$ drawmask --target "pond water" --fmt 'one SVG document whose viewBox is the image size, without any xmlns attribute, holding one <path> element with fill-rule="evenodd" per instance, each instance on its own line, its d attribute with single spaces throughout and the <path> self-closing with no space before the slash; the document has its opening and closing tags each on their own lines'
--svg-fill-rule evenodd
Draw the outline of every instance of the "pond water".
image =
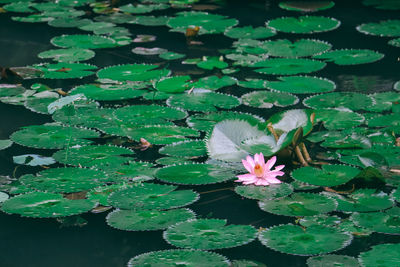
<svg viewBox="0 0 400 267">
<path fill-rule="evenodd" d="M 129 3 L 140 4 L 133 1 L 108 1 L 116 4 L 112 8 L 107 1 L 96 4 L 81 0 L 82 6 L 73 6 L 72 1 L 33 1 L 11 5 L 12 1 L 0 0 L 4 13 L 0 13 L 0 57 L 3 70 L 0 91 L 0 140 L 9 140 L 12 134 L 27 126 L 51 123 L 58 117 L 66 126 L 57 130 L 61 140 L 67 140 L 58 147 L 46 139 L 37 141 L 34 136 L 11 137 L 13 144 L 0 150 L 0 191 L 9 195 L 0 214 L 0 266 L 125 266 L 131 258 L 143 253 L 178 248 L 163 239 L 163 230 L 127 231 L 109 227 L 106 218 L 119 204 L 102 212 L 90 212 L 91 208 L 77 215 L 65 217 L 49 214 L 41 216 L 38 211 L 27 212 L 30 204 L 26 202 L 8 208 L 13 198 L 36 192 L 57 193 L 63 199 L 83 199 L 86 192 L 100 185 L 126 184 L 107 193 L 129 189 L 136 177 L 154 179 L 142 183 L 177 184 L 179 190 L 195 190 L 200 198 L 186 206 L 195 213 L 198 219 L 225 219 L 228 225 L 251 225 L 254 237 L 235 246 L 208 250 L 224 256 L 232 262 L 239 260 L 253 261 L 232 266 L 307 266 L 306 260 L 317 254 L 333 254 L 364 258 L 364 266 L 378 266 L 363 253 L 380 244 L 400 244 L 399 211 L 394 208 L 400 199 L 397 174 L 389 171 L 400 165 L 400 152 L 395 144 L 399 133 L 397 113 L 400 95 L 395 89 L 398 80 L 399 48 L 387 42 L 400 36 L 399 5 L 394 1 L 384 1 L 398 9 L 377 9 L 371 1 L 336 1 L 333 7 L 315 12 L 293 11 L 278 6 L 281 1 L 192 1 L 143 1 L 145 6 L 160 9 L 144 13 L 139 16 L 175 17 L 181 11 L 207 12 L 222 15 L 239 23 L 225 26 L 214 21 L 210 24 L 188 17 L 200 25 L 200 32 L 195 37 L 185 37 L 187 25 L 173 27 L 174 23 L 165 18 L 158 26 L 146 26 L 135 21 L 136 11 Z M 334 179 L 333 183 L 321 182 L 314 171 L 325 164 L 310 164 L 315 169 L 305 169 L 307 174 L 292 177 L 291 171 L 301 168 L 298 158 L 278 155 L 278 164 L 285 164 L 285 175 L 279 178 L 287 185 L 295 180 L 306 181 L 315 186 L 302 188 L 298 184 L 293 194 L 313 194 L 309 199 L 287 201 L 287 195 L 264 200 L 268 212 L 261 209 L 256 200 L 235 193 L 234 173 L 246 173 L 241 163 L 228 166 L 222 161 L 214 161 L 214 167 L 208 173 L 215 181 L 194 180 L 187 182 L 182 177 L 202 172 L 195 166 L 162 175 L 160 169 L 175 163 L 204 162 L 212 158 L 221 159 L 217 154 L 235 157 L 237 148 L 230 156 L 224 148 L 215 148 L 218 153 L 189 157 L 172 157 L 162 162 L 157 160 L 164 156 L 158 150 L 174 142 L 167 138 L 173 136 L 180 140 L 201 140 L 200 144 L 209 142 L 213 128 L 209 126 L 209 133 L 195 131 L 193 135 L 182 133 L 163 133 L 161 127 L 148 132 L 138 130 L 157 124 L 199 127 L 182 117 L 173 121 L 167 111 L 153 110 L 135 116 L 134 111 L 121 107 L 152 104 L 176 107 L 191 118 L 215 110 L 229 110 L 255 115 L 250 121 L 267 120 L 273 115 L 288 110 L 297 110 L 287 124 L 303 123 L 304 130 L 311 125 L 310 118 L 299 119 L 303 114 L 301 109 L 315 108 L 304 113 L 316 117 L 312 133 L 303 138 L 313 160 L 333 165 L 346 164 L 358 172 L 365 170 L 357 179 L 340 167 L 325 173 L 325 179 Z M 119 13 L 121 21 L 108 29 L 101 25 L 97 35 L 109 36 L 113 43 L 127 36 L 128 42 L 105 48 L 92 47 L 95 56 L 83 62 L 95 66 L 91 74 L 81 78 L 61 77 L 75 67 L 65 62 L 52 68 L 40 63 L 57 63 L 50 58 L 39 58 L 37 54 L 56 48 L 51 42 L 55 36 L 93 33 L 70 26 L 78 20 L 60 21 L 60 25 L 50 26 L 47 21 L 66 13 L 46 10 L 44 3 L 58 2 L 63 11 L 83 10 L 80 28 L 95 21 L 110 22 Z M 121 100 L 110 100 L 103 91 L 97 95 L 87 93 L 86 100 L 59 108 L 52 117 L 45 106 L 44 113 L 33 112 L 39 107 L 26 102 L 38 97 L 34 95 L 24 98 L 13 92 L 5 94 L 4 84 L 21 84 L 26 90 L 40 83 L 52 89 L 54 99 L 49 104 L 57 100 L 59 88 L 66 92 L 79 85 L 103 82 L 124 84 L 124 75 L 138 78 L 134 84 L 128 77 L 128 86 L 144 86 L 136 97 L 128 97 L 122 93 Z M 365 49 L 367 55 L 361 53 L 343 56 L 344 64 L 337 64 L 308 52 L 303 58 L 315 57 L 316 64 L 328 63 L 312 72 L 311 65 L 301 66 L 300 59 L 268 65 L 269 59 L 291 57 L 274 57 L 282 44 L 268 51 L 265 42 L 286 39 L 293 42 L 305 39 L 321 40 L 332 46 L 324 50 Z M 265 22 L 283 17 L 298 17 L 303 15 L 322 16 L 340 21 L 340 26 L 325 31 L 321 20 L 315 33 L 285 33 L 285 27 L 295 27 L 294 22 L 282 23 L 282 29 L 271 30 L 271 36 L 257 38 L 253 35 L 234 44 L 239 38 L 229 38 L 228 28 L 250 26 L 265 29 Z M 108 145 L 129 148 L 122 155 L 132 161 L 117 160 L 113 163 L 92 163 L 82 158 L 73 163 L 66 159 L 82 144 L 71 136 L 71 128 L 77 125 L 97 130 L 98 138 L 89 138 L 93 145 Z M 65 167 L 92 167 L 105 171 L 109 178 L 92 178 L 96 186 L 78 187 L 79 181 L 65 182 L 60 174 L 52 180 L 36 180 L 29 174 Z M 277 232 L 262 243 L 255 236 L 257 232 L 267 236 L 266 228 L 287 224 L 302 225 L 304 232 L 311 224 L 328 225 L 337 234 L 300 234 L 292 239 L 298 244 L 285 247 L 291 237 L 290 231 Z M 314 85 L 312 80 L 299 80 L 281 89 L 282 94 L 268 102 L 267 97 L 261 95 L 247 100 L 242 96 L 250 92 L 269 91 L 281 75 L 304 75 L 328 79 L 331 83 Z M 106 67 L 118 65 L 152 63 L 156 70 L 167 69 L 171 72 L 153 76 L 150 81 L 130 75 L 136 71 L 147 76 L 131 66 L 132 72 L 107 73 Z M 28 166 L 30 158 L 17 165 L 13 160 L 14 156 L 32 154 L 49 157 L 62 148 L 67 155 L 56 158 L 59 162 L 46 166 Z M 180 95 L 199 95 L 206 86 L 213 91 L 235 97 L 212 104 L 210 99 L 199 99 L 197 103 L 173 99 Z M 355 28 L 364 23 L 376 23 L 390 20 L 395 21 L 385 37 L 360 32 Z M 85 117 L 84 107 L 97 105 L 119 116 L 106 118 L 110 124 L 87 116 L 77 124 L 80 115 Z M 190 75 L 183 83 L 172 83 L 165 91 L 177 89 L 162 99 L 154 99 L 164 88 L 154 82 L 166 76 Z M 400 262 L 399 247 L 387 247 L 380 253 L 384 266 L 399 266 Z M 142 55 L 153 51 L 142 49 L 137 53 L 131 52 L 135 47 L 160 48 L 183 55 L 182 59 L 166 60 L 156 55 Z M 220 88 L 214 84 L 184 84 L 189 80 L 195 81 L 212 75 L 233 77 Z M 129 179 L 121 173 L 121 166 L 132 166 L 139 161 L 153 164 L 138 169 Z M 20 79 L 28 71 L 17 67 L 41 68 L 40 77 Z M 269 157 L 275 154 L 258 143 L 248 150 L 250 155 L 261 151 Z M 16 21 L 37 13 L 45 21 L 32 23 Z M 255 87 L 237 84 L 248 79 L 263 79 Z M 384 55 L 361 65 L 357 60 L 369 55 L 373 58 L 378 52 Z M 156 39 L 148 42 L 131 41 L 141 35 L 151 35 Z M 319 222 L 298 222 L 306 215 L 317 215 Z M 303 99 L 325 93 L 326 98 L 308 100 L 308 106 L 303 105 Z M 337 243 L 330 239 L 345 232 L 348 238 Z M 211 65 L 228 63 L 220 68 L 204 67 L 205 56 Z M 350 100 L 340 95 L 329 95 L 332 90 L 349 93 Z M 151 142 L 151 147 L 140 147 L 140 136 Z M 241 102 L 224 109 L 223 102 L 236 101 L 241 97 Z M 346 227 L 328 220 L 344 220 L 351 216 Z M 108 34 L 117 26 L 127 34 Z M 289 92 L 293 103 L 286 104 L 278 102 L 287 97 Z M 222 239 L 232 239 L 210 229 L 208 235 L 222 235 Z M 181 266 L 214 266 L 206 263 L 187 265 L 181 262 Z M 357 260 L 348 258 L 347 266 L 356 266 Z M 264 245 L 275 238 L 282 239 L 281 243 Z M 203 32 L 208 27 L 213 30 L 223 28 L 218 33 Z M 195 59 L 195 64 L 181 64 L 187 59 Z M 102 150 L 96 160 L 110 155 Z M 323 206 L 333 202 L 333 208 L 323 211 Z M 225 134 L 240 132 L 238 128 L 231 128 Z M 379 229 L 365 221 L 387 226 Z M 32 8 L 30 13 L 19 12 L 28 6 Z M 372 95 L 383 92 L 393 92 L 388 96 Z M 266 124 L 258 121 L 263 131 L 267 133 Z M 335 108 L 336 112 L 324 112 L 326 107 Z M 275 209 L 268 206 L 273 200 L 277 203 Z M 332 266 L 325 262 L 315 265 L 308 266 Z M 149 198 L 156 198 L 168 193 L 163 192 Z M 345 177 L 343 182 L 337 182 L 338 176 Z M 55 183 L 66 184 L 61 190 Z M 167 114 L 164 121 L 158 112 Z M 372 213 L 370 218 L 356 219 Z M 310 249 L 322 245 L 321 251 Z M 314 49 L 308 44 L 303 51 Z M 42 76 L 56 75 L 52 80 Z M 292 135 L 299 125 L 289 130 Z M 321 6 L 328 5 L 329 1 L 320 2 Z M 187 149 L 185 153 L 194 153 L 194 149 Z M 115 126 L 115 120 L 125 125 Z M 36 198 L 31 205 L 39 205 Z M 130 118 L 143 121 L 139 124 Z M 324 196 L 320 203 L 315 199 Z M 247 124 L 249 131 L 255 127 Z M 125 201 L 118 198 L 114 203 Z M 294 44 L 287 49 L 296 49 Z M 245 235 L 245 230 L 236 235 Z M 334 83 L 337 87 L 328 89 Z M 164 266 L 160 263 L 150 266 Z"/>
</svg>

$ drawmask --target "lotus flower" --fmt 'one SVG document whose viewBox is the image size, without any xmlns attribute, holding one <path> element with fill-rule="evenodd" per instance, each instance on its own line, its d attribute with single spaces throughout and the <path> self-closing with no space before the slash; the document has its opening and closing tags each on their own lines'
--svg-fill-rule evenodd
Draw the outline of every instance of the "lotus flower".
<svg viewBox="0 0 400 267">
<path fill-rule="evenodd" d="M 252 184 L 264 186 L 272 184 L 278 184 L 282 182 L 275 177 L 284 175 L 284 172 L 280 171 L 284 168 L 285 165 L 276 166 L 274 170 L 271 170 L 276 161 L 276 156 L 274 156 L 266 162 L 262 153 L 254 154 L 254 160 L 251 156 L 247 156 L 246 160 L 242 160 L 243 165 L 250 173 L 246 174 L 236 176 L 239 178 L 236 182 L 241 182 L 246 185 Z"/>
</svg>

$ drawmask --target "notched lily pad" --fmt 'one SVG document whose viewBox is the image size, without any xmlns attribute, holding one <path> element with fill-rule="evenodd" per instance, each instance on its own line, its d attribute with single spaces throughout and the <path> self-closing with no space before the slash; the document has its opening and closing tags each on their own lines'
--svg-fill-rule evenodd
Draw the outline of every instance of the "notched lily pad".
<svg viewBox="0 0 400 267">
<path fill-rule="evenodd" d="M 328 62 L 332 62 L 338 65 L 355 65 L 360 64 L 371 63 L 379 60 L 383 58 L 384 54 L 372 50 L 366 49 L 342 49 L 336 50 L 328 51 L 318 55 L 316 55 L 312 58 L 324 60 Z"/>
<path fill-rule="evenodd" d="M 316 60 L 295 58 L 291 59 L 281 58 L 272 58 L 268 59 L 254 63 L 251 67 L 257 67 L 256 72 L 264 74 L 281 75 L 294 75 L 302 73 L 309 73 L 317 71 L 323 69 L 326 65 L 326 63 Z"/>
<path fill-rule="evenodd" d="M 289 195 L 293 192 L 293 187 L 289 184 L 285 183 L 282 183 L 278 184 L 272 184 L 268 186 L 258 186 L 250 185 L 236 186 L 235 188 L 235 192 L 240 195 L 247 198 L 251 199 L 264 200 L 278 199 Z"/>
<path fill-rule="evenodd" d="M 327 17 L 319 16 L 301 16 L 297 18 L 295 17 L 284 17 L 271 20 L 266 23 L 267 26 L 272 27 L 279 31 L 290 33 L 303 33 L 308 34 L 320 32 L 330 31 L 335 29 L 340 26 L 340 22 L 336 19 Z"/>
</svg>

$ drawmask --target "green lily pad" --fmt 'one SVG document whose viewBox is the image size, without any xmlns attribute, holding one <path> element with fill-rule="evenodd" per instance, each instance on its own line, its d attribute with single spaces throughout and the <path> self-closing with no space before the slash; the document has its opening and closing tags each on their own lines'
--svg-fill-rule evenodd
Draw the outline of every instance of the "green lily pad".
<svg viewBox="0 0 400 267">
<path fill-rule="evenodd" d="M 47 193 L 41 192 L 34 192 L 32 193 L 22 194 L 11 198 L 4 202 L 1 207 L 2 211 L 12 214 L 19 214 L 24 217 L 47 218 L 61 217 L 74 215 L 87 212 L 93 208 L 96 204 L 87 199 L 71 200 L 63 198 L 62 194 Z"/>
<path fill-rule="evenodd" d="M 154 83 L 154 88 L 161 92 L 170 93 L 180 93 L 185 91 L 186 90 L 190 89 L 191 85 L 190 81 L 191 77 L 187 75 L 183 76 L 179 76 L 165 77 Z"/>
<path fill-rule="evenodd" d="M 133 231 L 146 231 L 163 230 L 174 224 L 184 221 L 190 220 L 195 218 L 195 213 L 188 209 L 178 209 L 162 211 L 156 210 L 120 210 L 118 209 L 108 214 L 106 218 L 108 225 L 112 227 L 120 230 Z"/>
<path fill-rule="evenodd" d="M 108 199 L 108 203 L 117 208 L 133 210 L 163 210 L 186 206 L 198 200 L 199 194 L 191 190 L 179 190 L 173 191 L 178 187 L 169 185 L 162 185 L 150 183 L 143 183 L 123 189 L 122 189 L 111 194 Z"/>
<path fill-rule="evenodd" d="M 193 92 L 189 94 L 182 94 L 172 95 L 167 101 L 167 105 L 174 107 L 182 108 L 182 109 L 191 111 L 208 112 L 217 111 L 217 107 L 219 108 L 230 109 L 235 107 L 239 105 L 240 103 L 239 99 L 231 95 L 218 93 L 214 92 Z"/>
<path fill-rule="evenodd" d="M 307 259 L 307 266 L 310 267 L 339 267 L 337 266 L 346 267 L 358 267 L 360 266 L 357 259 L 356 258 L 344 255 L 337 255 L 331 254 L 329 255 L 317 256 L 311 257 Z"/>
<path fill-rule="evenodd" d="M 135 182 L 143 180 L 149 180 L 153 179 L 157 168 L 153 168 L 154 164 L 148 162 L 136 161 L 129 161 L 128 164 L 122 165 L 118 167 L 112 169 L 106 170 L 107 174 L 114 180 L 119 182 L 130 181 Z"/>
<path fill-rule="evenodd" d="M 32 13 L 36 11 L 32 7 L 32 3 L 28 3 L 27 4 L 28 0 L 26 1 L 20 1 L 12 3 L 12 2 L 7 4 L 2 7 L 3 9 L 9 12 L 28 13 Z"/>
<path fill-rule="evenodd" d="M 88 190 L 101 185 L 109 179 L 104 172 L 97 170 L 93 169 L 77 168 L 50 168 L 52 169 L 47 169 L 38 173 L 37 176 L 29 175 L 25 175 L 20 178 L 21 183 L 37 190 L 41 191 L 45 191 L 55 193 L 70 193 L 83 191 Z"/>
<path fill-rule="evenodd" d="M 197 26 L 200 28 L 198 34 L 212 34 L 223 33 L 227 29 L 236 25 L 239 22 L 235 19 L 230 19 L 225 16 L 205 12 L 187 11 L 183 11 L 175 14 L 178 16 L 170 18 L 167 22 L 167 26 L 171 27 L 175 31 L 185 33 L 187 28 Z"/>
<path fill-rule="evenodd" d="M 383 211 L 378 212 L 362 213 L 352 213 L 351 220 L 358 226 L 380 233 L 390 234 L 394 234 L 399 235 L 400 233 L 400 207 L 396 207 Z"/>
<path fill-rule="evenodd" d="M 397 113 L 393 113 L 391 114 L 383 115 L 379 115 L 367 121 L 368 126 L 371 127 L 378 127 L 395 126 L 399 126 L 400 124 L 400 119 Z"/>
<path fill-rule="evenodd" d="M 169 165 L 185 164 L 189 163 L 193 163 L 193 162 L 190 158 L 174 157 L 168 157 L 168 156 L 166 157 L 158 158 L 156 161 L 157 164 L 168 166 Z"/>
<path fill-rule="evenodd" d="M 39 148 L 55 149 L 59 149 L 64 148 L 69 146 L 90 144 L 92 141 L 83 138 L 95 138 L 99 137 L 99 133 L 91 130 L 80 128 L 71 127 L 67 127 L 59 125 L 31 125 L 23 128 L 13 133 L 10 137 L 11 140 L 18 144 L 30 147 Z"/>
<path fill-rule="evenodd" d="M 168 51 L 167 50 L 162 48 L 155 47 L 151 48 L 140 47 L 136 47 L 131 51 L 135 54 L 140 55 L 159 55 L 164 53 Z"/>
<path fill-rule="evenodd" d="M 367 212 L 383 210 L 392 207 L 394 204 L 393 200 L 386 194 L 382 192 L 378 192 L 374 189 L 358 189 L 350 194 L 342 195 L 337 194 L 333 193 L 324 193 L 327 195 L 335 199 L 338 203 L 337 210 L 347 212 Z"/>
<path fill-rule="evenodd" d="M 363 0 L 362 3 L 367 6 L 372 6 L 377 9 L 390 10 L 399 10 L 400 8 L 400 3 L 396 0 Z"/>
<path fill-rule="evenodd" d="M 384 54 L 371 50 L 367 49 L 341 49 L 337 50 L 328 51 L 318 55 L 316 55 L 312 58 L 324 60 L 328 62 L 332 62 L 338 65 L 355 65 L 360 64 L 371 63 L 379 60 L 383 58 Z"/>
<path fill-rule="evenodd" d="M 365 110 L 369 106 L 373 106 L 373 100 L 371 96 L 359 93 L 353 92 L 329 92 L 331 93 L 322 94 L 309 97 L 303 100 L 303 104 L 308 107 L 316 109 L 323 108 L 337 108 L 342 107 L 347 108 L 351 110 Z"/>
<path fill-rule="evenodd" d="M 8 199 L 9 199 L 9 195 L 7 193 L 1 192 L 0 193 L 0 203 L 2 203 Z"/>
<path fill-rule="evenodd" d="M 255 89 L 264 89 L 268 87 L 266 86 L 268 81 L 267 80 L 259 79 L 254 79 L 246 78 L 246 80 L 242 81 L 238 81 L 237 84 L 241 87 Z"/>
<path fill-rule="evenodd" d="M 130 4 L 126 4 L 119 7 L 119 10 L 125 13 L 131 13 L 138 14 L 149 13 L 155 10 L 160 10 L 168 8 L 170 6 L 163 4 L 156 4 L 144 5 L 140 4 L 134 5 Z"/>
<path fill-rule="evenodd" d="M 128 185 L 124 183 L 120 183 L 122 184 L 117 184 L 105 185 L 97 187 L 94 188 L 87 192 L 86 197 L 90 200 L 94 202 L 99 203 L 99 205 L 106 206 L 111 206 L 108 202 L 108 198 L 110 194 L 114 192 L 127 187 Z"/>
<path fill-rule="evenodd" d="M 281 39 L 279 40 L 267 41 L 262 44 L 262 48 L 267 50 L 268 55 L 276 57 L 293 58 L 312 56 L 326 51 L 331 49 L 332 45 L 326 42 L 318 40 L 310 39 L 300 39 L 292 42 L 286 39 Z"/>
<path fill-rule="evenodd" d="M 379 36 L 384 37 L 396 37 L 400 36 L 400 20 L 384 20 L 377 23 L 368 23 L 359 25 L 356 29 L 360 32 L 366 34 Z"/>
<path fill-rule="evenodd" d="M 336 85 L 333 81 L 323 78 L 314 77 L 306 76 L 290 76 L 286 77 L 278 77 L 279 81 L 270 81 L 266 83 L 267 88 L 279 91 L 297 94 L 324 93 L 332 91 L 336 89 Z"/>
<path fill-rule="evenodd" d="M 317 71 L 323 69 L 326 65 L 326 63 L 320 61 L 308 59 L 295 58 L 291 59 L 283 58 L 272 58 L 257 62 L 250 67 L 255 67 L 260 68 L 255 70 L 256 72 L 264 74 L 279 75 L 294 75 L 302 73 L 309 73 Z"/>
<path fill-rule="evenodd" d="M 244 245 L 254 240 L 257 234 L 257 230 L 253 227 L 249 225 L 226 225 L 226 220 L 214 219 L 199 219 L 179 223 L 168 228 L 163 234 L 164 239 L 169 243 L 180 248 L 189 248 L 207 250 L 226 248 L 229 248 Z"/>
<path fill-rule="evenodd" d="M 139 90 L 147 86 L 143 84 L 135 84 L 123 83 L 121 84 L 85 84 L 75 87 L 71 90 L 69 92 L 70 95 L 83 94 L 89 99 L 97 100 L 102 101 L 111 101 L 118 100 L 131 99 L 139 97 L 148 91 L 143 90 Z"/>
<path fill-rule="evenodd" d="M 45 98 L 34 97 L 26 100 L 24 106 L 31 111 L 43 114 L 49 114 L 48 111 L 48 106 L 52 103 L 58 99 L 58 96 L 57 98 L 53 97 L 48 97 L 50 98 L 45 97 Z"/>
<path fill-rule="evenodd" d="M 400 244 L 398 243 L 394 244 L 390 243 L 382 244 L 372 246 L 371 250 L 364 252 L 360 253 L 359 258 L 360 265 L 364 267 L 375 266 L 386 267 L 395 266 L 400 260 Z"/>
<path fill-rule="evenodd" d="M 59 47 L 66 48 L 75 48 L 90 49 L 105 48 L 109 48 L 118 46 L 115 40 L 111 38 L 95 35 L 83 35 L 78 34 L 74 35 L 63 35 L 52 38 L 50 42 L 54 45 Z"/>
<path fill-rule="evenodd" d="M 159 151 L 160 154 L 162 154 L 175 157 L 182 157 L 186 158 L 201 157 L 206 156 L 206 149 L 205 144 L 203 140 L 190 140 L 186 141 L 183 141 L 164 146 Z"/>
<path fill-rule="evenodd" d="M 255 91 L 242 95 L 241 99 L 243 104 L 246 105 L 258 108 L 271 108 L 274 106 L 281 107 L 285 107 L 297 104 L 299 100 L 298 97 L 288 93 L 273 92 L 267 91 Z"/>
<path fill-rule="evenodd" d="M 268 200 L 277 199 L 288 196 L 289 195 L 293 192 L 293 187 L 289 184 L 285 183 L 282 183 L 278 184 L 272 184 L 268 186 L 258 186 L 250 185 L 236 186 L 235 188 L 235 192 L 240 195 L 246 198 L 252 199 L 263 200 Z"/>
<path fill-rule="evenodd" d="M 340 26 L 340 22 L 337 19 L 320 16 L 301 16 L 297 18 L 295 17 L 284 17 L 271 20 L 266 23 L 266 26 L 274 28 L 278 31 L 289 33 L 298 33 L 309 34 L 334 30 Z"/>
<path fill-rule="evenodd" d="M 212 112 L 204 114 L 193 115 L 187 118 L 186 122 L 189 127 L 196 129 L 200 131 L 205 131 L 207 132 L 211 130 L 215 124 L 224 120 L 243 120 L 249 122 L 252 126 L 265 121 L 263 119 L 251 114 L 237 112 L 227 111 L 222 111 L 220 112 Z"/>
<path fill-rule="evenodd" d="M 255 39 L 264 39 L 276 35 L 276 30 L 272 28 L 268 27 L 258 27 L 254 28 L 251 26 L 247 26 L 243 27 L 236 27 L 227 29 L 223 34 L 231 38 L 238 39 L 244 38 Z"/>
<path fill-rule="evenodd" d="M 166 182 L 177 184 L 194 185 L 198 185 L 218 183 L 226 181 L 234 178 L 235 176 L 233 172 L 212 164 L 199 164 L 191 163 L 193 164 L 188 164 L 168 166 L 163 168 L 159 169 L 156 174 L 157 179 Z"/>
<path fill-rule="evenodd" d="M 228 67 L 229 65 L 228 63 L 224 62 L 222 57 L 203 57 L 202 61 L 198 62 L 197 65 L 200 68 L 208 70 L 211 70 L 215 68 L 218 69 L 223 69 Z"/>
<path fill-rule="evenodd" d="M 127 162 L 131 159 L 128 155 L 131 156 L 135 153 L 131 150 L 126 148 L 113 146 L 103 145 L 96 145 L 94 146 L 90 146 L 74 147 L 58 151 L 54 153 L 52 157 L 59 162 L 65 164 L 76 166 L 90 167 L 94 167 L 102 169 L 107 168 L 118 166 Z"/>
<path fill-rule="evenodd" d="M 157 16 L 159 17 L 153 16 L 136 16 L 136 18 L 131 22 L 133 23 L 146 26 L 165 26 L 167 22 L 169 19 L 169 17 L 165 16 Z"/>
<path fill-rule="evenodd" d="M 233 85 L 237 83 L 237 81 L 235 78 L 228 76 L 224 76 L 220 77 L 212 75 L 213 76 L 203 77 L 201 78 L 196 82 L 191 85 L 196 88 L 200 88 L 210 90 L 217 90 L 223 87 L 229 86 Z"/>
<path fill-rule="evenodd" d="M 342 249 L 351 243 L 353 237 L 349 233 L 343 232 L 334 228 L 315 225 L 304 229 L 302 227 L 290 224 L 282 225 L 274 226 L 259 233 L 259 238 L 262 244 L 272 249 L 283 253 L 306 256 L 307 255 L 315 255 L 333 252 Z"/>
<path fill-rule="evenodd" d="M 26 90 L 23 86 L 19 85 L 9 84 L 0 84 L 0 97 L 5 97 L 16 96 L 25 92 Z"/>
<path fill-rule="evenodd" d="M 211 252 L 198 250 L 193 250 L 176 249 L 172 250 L 153 251 L 148 253 L 141 254 L 129 260 L 127 267 L 144 266 L 155 267 L 160 264 L 160 258 L 164 259 L 163 260 L 163 265 L 166 267 L 173 267 L 183 263 L 187 266 L 192 267 L 202 265 L 206 266 L 221 267 L 227 267 L 231 265 L 227 258 L 219 254 Z"/>
<path fill-rule="evenodd" d="M 163 77 L 168 75 L 170 71 L 166 69 L 154 69 L 158 67 L 157 65 L 137 64 L 127 64 L 125 65 L 118 65 L 104 68 L 97 72 L 98 78 L 103 79 L 108 79 L 118 81 L 143 81 L 158 80 Z"/>
<path fill-rule="evenodd" d="M 40 58 L 50 58 L 56 61 L 61 62 L 75 62 L 88 60 L 94 57 L 95 56 L 95 52 L 91 51 L 93 50 L 78 48 L 68 48 L 66 49 L 53 49 L 42 52 L 38 54 L 39 59 Z"/>
<path fill-rule="evenodd" d="M 400 47 L 400 38 L 395 38 L 397 39 L 393 39 L 388 42 L 388 44 L 396 47 Z"/>
<path fill-rule="evenodd" d="M 159 54 L 159 57 L 166 60 L 173 60 L 180 59 L 185 57 L 185 54 L 179 53 L 169 51 L 167 52 L 166 52 Z"/>
<path fill-rule="evenodd" d="M 303 137 L 310 133 L 313 127 L 313 124 L 311 120 L 312 115 L 315 111 L 308 109 L 291 109 L 293 110 L 288 110 L 277 113 L 271 116 L 265 124 L 267 125 L 270 123 L 276 133 L 280 136 L 284 133 L 288 133 L 292 131 L 301 127 L 303 128 Z"/>
<path fill-rule="evenodd" d="M 49 20 L 53 19 L 53 18 L 43 14 L 33 14 L 31 15 L 22 17 L 14 16 L 10 18 L 14 21 L 30 23 L 41 23 L 51 21 Z"/>
<path fill-rule="evenodd" d="M 283 198 L 268 200 L 260 200 L 259 207 L 263 210 L 267 212 L 279 215 L 290 216 L 311 216 L 324 213 L 330 212 L 336 210 L 337 203 L 334 199 L 320 194 L 306 193 L 295 193 L 291 195 Z"/>
<path fill-rule="evenodd" d="M 0 140 L 0 150 L 3 150 L 11 146 L 13 143 L 11 140 L 7 139 L 3 140 Z"/>
<path fill-rule="evenodd" d="M 114 109 L 108 108 L 99 108 L 95 106 L 84 107 L 75 107 L 73 116 L 67 108 L 62 108 L 54 112 L 52 118 L 57 122 L 69 125 L 82 126 L 101 129 L 102 127 L 110 125 L 116 119 L 113 115 Z"/>
<path fill-rule="evenodd" d="M 32 66 L 38 70 L 42 71 L 42 78 L 53 79 L 81 78 L 94 74 L 93 70 L 97 69 L 97 67 L 92 65 L 81 63 L 67 63 L 62 62 L 54 64 L 44 63 L 37 65 Z"/>
<path fill-rule="evenodd" d="M 322 169 L 307 166 L 296 169 L 290 175 L 295 179 L 299 181 L 314 185 L 330 187 L 345 184 L 359 174 L 360 170 L 356 168 L 350 166 L 344 165 L 322 165 Z"/>
<path fill-rule="evenodd" d="M 308 12 L 314 12 L 329 9 L 331 8 L 336 4 L 332 1 L 287 1 L 279 3 L 279 7 L 283 9 L 291 11 Z"/>
<path fill-rule="evenodd" d="M 48 25 L 59 28 L 74 28 L 86 25 L 92 22 L 88 19 L 83 19 L 76 17 L 58 17 L 49 21 L 48 20 Z"/>
<path fill-rule="evenodd" d="M 360 114 L 359 114 L 347 109 L 341 109 L 319 109 L 315 111 L 316 117 L 315 117 L 317 122 L 322 121 L 325 128 L 329 130 L 346 129 L 357 126 L 364 122 L 365 118 Z"/>
</svg>

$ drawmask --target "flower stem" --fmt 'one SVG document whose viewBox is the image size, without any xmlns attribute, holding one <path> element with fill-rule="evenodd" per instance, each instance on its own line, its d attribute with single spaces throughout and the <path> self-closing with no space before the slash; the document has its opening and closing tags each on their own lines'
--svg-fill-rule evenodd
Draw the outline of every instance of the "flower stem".
<svg viewBox="0 0 400 267">
<path fill-rule="evenodd" d="M 306 162 L 300 149 L 299 146 L 296 146 L 294 149 L 297 157 L 302 166 L 308 166 L 310 165 Z"/>
<path fill-rule="evenodd" d="M 308 162 L 312 162 L 312 160 L 304 143 L 302 143 L 298 146 L 300 146 L 302 154 L 303 154 L 306 161 Z"/>
<path fill-rule="evenodd" d="M 279 137 L 275 131 L 272 125 L 272 123 L 270 123 L 267 125 L 267 129 L 271 132 L 277 142 L 279 139 Z"/>
</svg>

